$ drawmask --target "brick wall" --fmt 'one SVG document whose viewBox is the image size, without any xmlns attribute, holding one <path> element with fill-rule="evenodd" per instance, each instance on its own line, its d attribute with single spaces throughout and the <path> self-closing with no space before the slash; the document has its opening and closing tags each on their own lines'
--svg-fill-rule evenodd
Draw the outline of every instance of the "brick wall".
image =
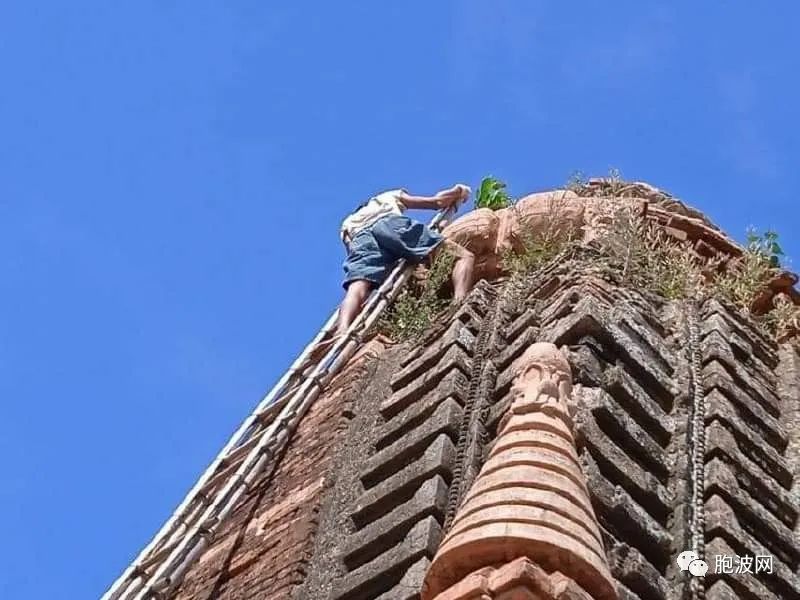
<svg viewBox="0 0 800 600">
<path fill-rule="evenodd" d="M 304 579 L 316 529 L 318 512 L 323 493 L 329 481 L 331 461 L 348 419 L 348 408 L 375 367 L 374 358 L 383 351 L 383 344 L 377 340 L 371 342 L 356 355 L 346 370 L 335 379 L 328 391 L 315 402 L 301 422 L 272 476 L 257 483 L 251 493 L 235 509 L 214 543 L 191 569 L 175 597 L 179 600 L 283 599 L 289 597 L 293 588 Z"/>
</svg>

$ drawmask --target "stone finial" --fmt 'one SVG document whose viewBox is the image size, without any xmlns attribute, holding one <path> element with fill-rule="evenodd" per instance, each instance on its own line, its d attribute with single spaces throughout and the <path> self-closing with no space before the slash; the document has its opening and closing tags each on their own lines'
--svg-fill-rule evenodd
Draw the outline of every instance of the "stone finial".
<svg viewBox="0 0 800 600">
<path fill-rule="evenodd" d="M 511 409 L 502 420 L 498 431 L 503 432 L 508 421 L 513 415 L 534 412 L 542 412 L 561 415 L 566 418 L 571 433 L 573 408 L 570 399 L 572 384 L 570 365 L 564 356 L 554 345 L 546 343 L 537 343 L 530 346 L 522 356 L 514 363 L 514 379 L 511 387 L 512 399 Z"/>
<path fill-rule="evenodd" d="M 487 460 L 459 510 L 429 569 L 422 592 L 423 600 L 445 600 L 449 589 L 480 569 L 500 566 L 523 558 L 551 573 L 557 572 L 575 581 L 595 598 L 609 600 L 616 598 L 615 586 L 610 575 L 599 529 L 579 463 L 573 435 L 570 411 L 571 375 L 569 363 L 553 344 L 538 343 L 531 346 L 517 362 L 510 409 L 501 422 L 498 435 Z M 538 591 L 536 597 L 556 598 Z"/>
</svg>

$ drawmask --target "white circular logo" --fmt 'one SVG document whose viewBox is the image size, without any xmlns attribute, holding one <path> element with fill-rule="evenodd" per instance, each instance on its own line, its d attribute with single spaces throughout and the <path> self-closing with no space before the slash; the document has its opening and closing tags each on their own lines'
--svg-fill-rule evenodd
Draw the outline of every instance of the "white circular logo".
<svg viewBox="0 0 800 600">
<path fill-rule="evenodd" d="M 691 562 L 688 569 L 690 573 L 694 576 L 699 577 L 704 577 L 707 572 L 709 567 L 706 562 L 702 560 L 696 559 Z"/>
</svg>

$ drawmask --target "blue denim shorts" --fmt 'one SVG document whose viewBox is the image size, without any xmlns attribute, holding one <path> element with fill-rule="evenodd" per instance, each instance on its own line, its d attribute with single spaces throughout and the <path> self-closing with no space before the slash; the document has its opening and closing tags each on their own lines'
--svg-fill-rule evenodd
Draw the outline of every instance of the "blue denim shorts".
<svg viewBox="0 0 800 600">
<path fill-rule="evenodd" d="M 385 280 L 398 260 L 405 259 L 412 263 L 422 262 L 444 239 L 442 235 L 432 230 L 426 225 L 413 220 L 403 215 L 389 215 L 380 219 L 372 225 L 359 231 L 350 241 L 347 258 L 343 264 L 345 275 L 343 285 L 346 289 L 350 283 L 357 280 L 366 280 L 378 286 Z"/>
</svg>

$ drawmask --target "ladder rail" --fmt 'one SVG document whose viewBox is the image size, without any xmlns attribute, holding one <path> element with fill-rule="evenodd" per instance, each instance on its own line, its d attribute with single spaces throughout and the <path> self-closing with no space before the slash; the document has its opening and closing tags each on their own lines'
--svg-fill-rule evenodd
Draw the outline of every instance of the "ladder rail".
<svg viewBox="0 0 800 600">
<path fill-rule="evenodd" d="M 304 363 L 316 345 L 335 325 L 339 312 L 337 308 L 312 340 L 305 348 L 279 380 L 262 399 L 251 413 L 231 436 L 228 441 L 197 481 L 161 528 L 101 598 L 101 600 L 117 600 L 125 590 L 124 584 L 130 580 L 137 566 L 143 562 L 151 552 L 158 549 L 159 544 L 166 539 L 168 543 L 174 539 L 175 528 L 193 500 L 215 473 L 221 463 L 236 446 L 243 442 L 242 437 L 258 419 L 260 414 L 269 407 L 291 378 L 297 373 L 297 369 Z"/>
<path fill-rule="evenodd" d="M 184 514 L 198 495 L 218 471 L 221 464 L 238 446 L 249 441 L 246 434 L 279 395 L 322 338 L 332 330 L 338 316 L 337 308 L 316 336 L 237 430 L 162 528 L 106 593 L 101 600 L 117 600 L 125 594 L 129 599 L 135 593 L 134 600 L 143 600 L 153 593 L 174 587 L 194 560 L 210 543 L 218 527 L 267 464 L 275 456 L 305 413 L 327 384 L 362 343 L 361 337 L 375 322 L 400 291 L 410 275 L 406 262 L 401 260 L 381 287 L 371 294 L 360 313 L 345 333 L 314 366 L 310 375 L 304 376 L 301 385 L 293 390 L 270 425 L 257 435 L 259 441 L 250 451 L 223 487 L 205 507 L 200 516 L 197 505 L 191 512 L 195 518 L 188 520 Z M 145 579 L 145 572 L 136 573 L 154 551 L 163 554 L 172 542 L 174 547 L 151 575 Z M 435 228 L 452 212 L 453 208 L 440 210 L 429 225 Z"/>
</svg>

